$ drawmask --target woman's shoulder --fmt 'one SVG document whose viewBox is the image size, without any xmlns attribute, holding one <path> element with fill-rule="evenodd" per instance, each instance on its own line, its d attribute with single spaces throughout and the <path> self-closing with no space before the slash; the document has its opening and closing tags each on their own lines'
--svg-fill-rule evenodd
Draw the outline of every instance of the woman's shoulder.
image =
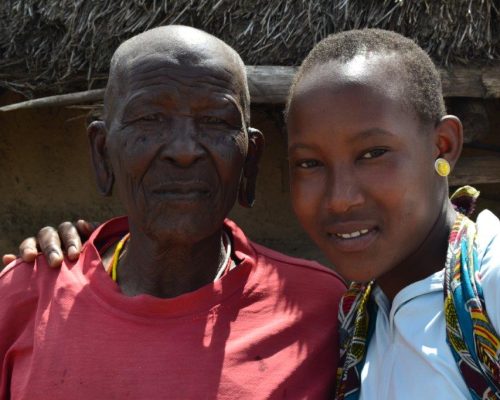
<svg viewBox="0 0 500 400">
<path fill-rule="evenodd" d="M 500 264 L 500 220 L 490 210 L 483 210 L 478 216 L 476 221 L 477 229 L 477 237 L 476 242 L 478 253 L 479 261 L 482 266 L 486 262 L 487 262 L 496 260 L 496 264 Z"/>
<path fill-rule="evenodd" d="M 480 266 L 480 270 L 479 275 L 487 312 L 490 319 L 497 332 L 500 332 L 500 235 L 500 220 L 490 210 L 485 210 L 478 215 L 477 222 L 477 237 L 478 259 Z"/>
</svg>

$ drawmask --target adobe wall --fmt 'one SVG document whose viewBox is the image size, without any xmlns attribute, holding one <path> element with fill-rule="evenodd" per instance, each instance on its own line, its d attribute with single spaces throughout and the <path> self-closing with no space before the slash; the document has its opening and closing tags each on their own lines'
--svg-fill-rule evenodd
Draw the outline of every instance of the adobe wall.
<svg viewBox="0 0 500 400">
<path fill-rule="evenodd" d="M 39 109 L 0 113 L 0 254 L 15 251 L 20 240 L 37 232 L 40 227 L 82 217 L 91 220 L 101 221 L 112 216 L 121 214 L 122 210 L 116 198 L 102 198 L 96 191 L 88 154 L 85 127 L 86 111 L 79 109 L 57 108 Z M 261 166 L 256 205 L 252 210 L 246 210 L 236 205 L 231 215 L 245 230 L 249 236 L 256 241 L 287 253 L 311 258 L 320 257 L 318 252 L 302 232 L 295 220 L 289 204 L 287 168 L 285 154 L 285 136 L 280 127 L 280 109 L 260 108 L 253 109 L 253 125 L 265 132 L 267 143 Z M 0 104 L 13 102 L 12 94 L 4 94 Z"/>
<path fill-rule="evenodd" d="M 55 108 L 33 109 L 0 114 L 0 254 L 15 251 L 21 239 L 37 232 L 40 227 L 82 217 L 91 220 L 102 221 L 123 212 L 116 198 L 103 198 L 96 192 L 88 154 L 85 128 L 87 111 L 79 109 Z M 236 205 L 231 215 L 255 241 L 289 254 L 325 261 L 300 228 L 291 210 L 289 199 L 285 133 L 282 126 L 281 108 L 259 106 L 252 109 L 253 125 L 263 131 L 266 136 L 267 143 L 261 166 L 256 205 L 253 210 L 246 210 Z M 500 185 L 481 185 L 482 194 L 479 208 L 488 207 L 500 215 Z M 496 112 L 491 131 L 493 135 L 487 140 L 491 144 L 500 146 L 499 123 L 500 118 Z M 13 94 L 4 92 L 0 97 L 0 105 L 18 101 Z M 495 101 L 492 110 L 498 110 L 499 101 Z M 465 150 L 465 153 L 478 153 L 476 150 Z"/>
</svg>

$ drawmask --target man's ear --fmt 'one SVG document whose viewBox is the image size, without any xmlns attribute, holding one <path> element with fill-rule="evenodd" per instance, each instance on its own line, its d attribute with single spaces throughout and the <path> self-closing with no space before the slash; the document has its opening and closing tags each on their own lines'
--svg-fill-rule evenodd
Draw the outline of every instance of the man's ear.
<svg viewBox="0 0 500 400">
<path fill-rule="evenodd" d="M 239 189 L 238 198 L 240 205 L 247 208 L 251 208 L 255 201 L 255 197 L 256 181 L 258 173 L 258 165 L 264 149 L 265 141 L 263 134 L 257 129 L 249 127 L 247 130 L 248 132 L 248 149 Z"/>
<path fill-rule="evenodd" d="M 455 165 L 462 151 L 463 139 L 463 130 L 461 121 L 455 116 L 451 115 L 443 116 L 436 126 L 434 131 L 435 135 L 435 159 L 440 158 L 446 159 L 449 163 L 452 169 Z"/>
<path fill-rule="evenodd" d="M 105 196 L 111 196 L 114 181 L 114 177 L 112 169 L 108 159 L 106 144 L 107 130 L 103 121 L 94 121 L 89 126 L 87 130 L 91 153 L 91 160 L 95 175 L 98 189 L 101 194 Z"/>
</svg>

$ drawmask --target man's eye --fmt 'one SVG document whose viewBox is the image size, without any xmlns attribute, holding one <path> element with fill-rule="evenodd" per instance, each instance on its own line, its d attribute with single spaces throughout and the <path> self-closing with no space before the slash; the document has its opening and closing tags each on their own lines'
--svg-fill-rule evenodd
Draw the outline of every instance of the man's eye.
<svg viewBox="0 0 500 400">
<path fill-rule="evenodd" d="M 136 120 L 140 121 L 162 121 L 164 118 L 162 114 L 158 113 L 153 113 L 155 114 L 149 114 L 142 116 Z"/>
<path fill-rule="evenodd" d="M 370 159 L 377 158 L 381 156 L 387 152 L 389 150 L 382 148 L 375 148 L 377 149 L 373 149 L 365 153 L 361 156 L 361 159 Z"/>
<path fill-rule="evenodd" d="M 295 163 L 295 165 L 296 167 L 304 169 L 309 169 L 314 168 L 319 166 L 321 164 L 316 160 L 300 160 Z"/>
</svg>

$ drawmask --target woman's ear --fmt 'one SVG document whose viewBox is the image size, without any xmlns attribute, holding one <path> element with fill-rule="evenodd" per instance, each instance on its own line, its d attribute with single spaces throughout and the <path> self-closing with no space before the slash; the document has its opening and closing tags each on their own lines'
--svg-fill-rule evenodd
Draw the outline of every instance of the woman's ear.
<svg viewBox="0 0 500 400">
<path fill-rule="evenodd" d="M 240 184 L 238 198 L 240 205 L 247 208 L 251 208 L 255 201 L 256 182 L 258 173 L 258 167 L 265 143 L 264 136 L 259 130 L 251 127 L 247 129 L 248 135 L 248 149 L 243 171 L 243 175 Z"/>
<path fill-rule="evenodd" d="M 453 169 L 462 151 L 463 139 L 463 130 L 461 121 L 455 116 L 451 115 L 443 116 L 436 126 L 434 131 L 435 135 L 435 144 L 436 148 L 435 153 L 435 158 L 443 158 L 447 160 L 451 167 Z"/>
<path fill-rule="evenodd" d="M 110 164 L 108 158 L 106 143 L 107 131 L 106 127 L 103 121 L 94 121 L 89 126 L 87 130 L 91 153 L 91 160 L 95 176 L 98 189 L 101 194 L 105 196 L 111 196 L 114 180 L 114 175 Z"/>
</svg>

